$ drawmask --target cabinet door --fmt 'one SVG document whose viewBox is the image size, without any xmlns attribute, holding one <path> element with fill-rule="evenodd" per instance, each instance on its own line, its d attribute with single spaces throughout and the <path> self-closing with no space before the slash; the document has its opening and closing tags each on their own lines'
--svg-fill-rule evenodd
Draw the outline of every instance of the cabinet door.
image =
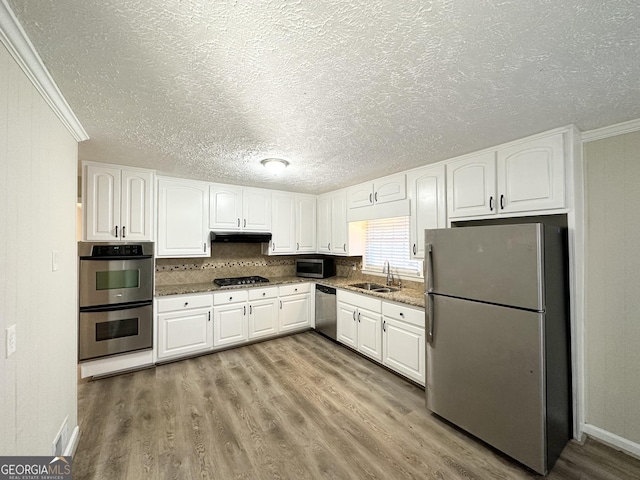
<svg viewBox="0 0 640 480">
<path fill-rule="evenodd" d="M 358 208 L 373 205 L 374 202 L 373 197 L 373 184 L 370 182 L 363 184 L 359 185 L 349 188 L 348 193 L 348 208 Z"/>
<path fill-rule="evenodd" d="M 400 174 L 390 177 L 386 177 L 374 182 L 374 203 L 384 203 L 392 201 L 401 200 L 406 198 L 406 179 L 405 174 Z"/>
<path fill-rule="evenodd" d="M 111 241 L 118 240 L 120 236 L 121 169 L 105 167 L 94 165 L 87 165 L 85 177 L 85 197 L 84 201 L 86 241 Z"/>
<path fill-rule="evenodd" d="M 317 198 L 317 249 L 319 253 L 330 253 L 332 228 L 332 213 L 331 209 L 332 197 L 331 195 L 324 195 Z"/>
<path fill-rule="evenodd" d="M 563 137 L 562 132 L 548 137 L 516 145 L 498 150 L 498 208 L 500 213 L 542 210 L 565 207 L 565 186 Z"/>
<path fill-rule="evenodd" d="M 246 303 L 234 304 L 218 307 L 214 307 L 214 347 L 216 347 L 244 342 L 248 339 L 248 308 Z"/>
<path fill-rule="evenodd" d="M 152 224 L 153 172 L 147 172 L 132 170 L 122 170 L 121 175 L 121 239 L 133 241 L 152 240 Z"/>
<path fill-rule="evenodd" d="M 248 336 L 251 339 L 274 335 L 278 333 L 278 316 L 277 299 L 272 299 L 253 302 L 249 304 L 249 313 Z"/>
<path fill-rule="evenodd" d="M 357 349 L 362 353 L 380 362 L 382 361 L 382 331 L 381 327 L 382 319 L 382 315 L 377 313 L 370 312 L 363 309 L 358 309 L 357 315 Z"/>
<path fill-rule="evenodd" d="M 272 239 L 270 247 L 270 253 L 291 254 L 295 253 L 295 195 L 283 193 L 274 193 L 272 199 Z"/>
<path fill-rule="evenodd" d="M 255 232 L 260 231 L 267 232 L 271 231 L 272 212 L 271 211 L 271 192 L 260 189 L 243 189 L 243 215 L 242 228 L 248 231 Z"/>
<path fill-rule="evenodd" d="M 495 152 L 491 151 L 472 157 L 451 162 L 446 165 L 447 181 L 447 205 L 449 218 L 453 218 L 482 215 L 489 215 L 497 213 Z"/>
<path fill-rule="evenodd" d="M 383 319 L 383 364 L 423 385 L 425 384 L 426 377 L 425 366 L 425 332 L 424 328 L 420 328 L 385 316 Z"/>
<path fill-rule="evenodd" d="M 357 326 L 357 308 L 349 304 L 338 302 L 337 305 L 337 340 L 346 345 L 350 346 L 355 349 L 358 347 L 357 342 L 358 327 Z"/>
<path fill-rule="evenodd" d="M 347 255 L 349 254 L 349 234 L 347 218 L 347 199 L 345 191 L 332 195 L 331 206 L 331 253 Z"/>
<path fill-rule="evenodd" d="M 413 258 L 424 259 L 424 229 L 446 228 L 445 179 L 445 169 L 444 165 L 431 166 L 413 172 L 408 175 L 409 198 L 411 199 L 411 254 Z"/>
<path fill-rule="evenodd" d="M 296 219 L 295 223 L 296 235 L 296 253 L 316 253 L 316 200 L 315 196 L 296 196 Z"/>
<path fill-rule="evenodd" d="M 209 227 L 213 229 L 219 229 L 225 231 L 237 231 L 241 229 L 242 219 L 242 188 L 230 185 L 214 184 L 209 186 Z"/>
<path fill-rule="evenodd" d="M 159 179 L 158 184 L 158 224 L 157 257 L 201 257 L 209 255 L 209 231 L 207 227 L 208 186 L 201 182 L 187 181 L 168 179 Z"/>
<path fill-rule="evenodd" d="M 280 297 L 279 328 L 280 332 L 295 330 L 311 326 L 310 311 L 310 294 L 302 294 Z"/>
<path fill-rule="evenodd" d="M 180 356 L 202 352 L 211 349 L 213 345 L 213 333 L 210 309 L 199 309 L 195 310 L 165 313 L 158 314 L 157 351 L 158 359 Z"/>
</svg>

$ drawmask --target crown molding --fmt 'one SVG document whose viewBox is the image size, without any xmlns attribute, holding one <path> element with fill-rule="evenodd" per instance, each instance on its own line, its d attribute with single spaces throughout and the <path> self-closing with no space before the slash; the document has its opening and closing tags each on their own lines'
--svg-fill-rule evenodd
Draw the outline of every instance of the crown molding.
<svg viewBox="0 0 640 480">
<path fill-rule="evenodd" d="M 0 41 L 5 47 L 56 115 L 78 142 L 84 141 L 90 138 L 77 118 L 45 66 L 15 15 L 5 0 L 0 0 Z"/>
<path fill-rule="evenodd" d="M 581 137 L 584 143 L 598 140 L 610 137 L 638 131 L 640 130 L 640 119 L 633 120 L 605 127 L 593 130 L 582 132 Z"/>
</svg>

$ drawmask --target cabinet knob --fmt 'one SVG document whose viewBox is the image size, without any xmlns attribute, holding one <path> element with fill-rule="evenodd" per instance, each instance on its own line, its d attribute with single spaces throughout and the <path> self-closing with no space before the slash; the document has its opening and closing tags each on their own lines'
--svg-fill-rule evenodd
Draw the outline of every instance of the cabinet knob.
<svg viewBox="0 0 640 480">
<path fill-rule="evenodd" d="M 293 290 L 296 292 L 299 290 L 296 288 Z"/>
<path fill-rule="evenodd" d="M 266 296 L 266 292 L 262 292 L 264 293 L 261 295 Z"/>
<path fill-rule="evenodd" d="M 231 295 L 229 298 L 229 301 L 232 301 L 233 297 Z"/>
<path fill-rule="evenodd" d="M 404 313 L 400 312 L 399 316 L 400 315 L 402 317 L 404 317 Z"/>
<path fill-rule="evenodd" d="M 188 306 L 188 302 L 185 302 L 184 305 L 184 307 L 187 307 Z"/>
</svg>

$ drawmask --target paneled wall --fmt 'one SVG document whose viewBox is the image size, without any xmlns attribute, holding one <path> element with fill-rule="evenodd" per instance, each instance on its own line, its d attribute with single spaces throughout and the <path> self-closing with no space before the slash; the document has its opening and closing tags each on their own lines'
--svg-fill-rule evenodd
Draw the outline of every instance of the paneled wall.
<svg viewBox="0 0 640 480">
<path fill-rule="evenodd" d="M 586 143 L 584 149 L 586 205 L 586 288 L 585 355 L 586 423 L 607 433 L 635 443 L 634 451 L 638 449 L 640 442 L 640 131 Z"/>
<path fill-rule="evenodd" d="M 77 144 L 17 65 L 4 47 L 0 43 L 0 333 L 0 455 L 51 455 L 53 440 L 67 416 L 69 437 L 77 423 L 76 374 L 77 354 L 77 268 L 75 234 L 77 187 Z M 6 359 L 5 328 L 14 324 L 17 332 L 17 352 Z M 55 249 L 59 268 L 52 272 L 52 253 Z"/>
</svg>

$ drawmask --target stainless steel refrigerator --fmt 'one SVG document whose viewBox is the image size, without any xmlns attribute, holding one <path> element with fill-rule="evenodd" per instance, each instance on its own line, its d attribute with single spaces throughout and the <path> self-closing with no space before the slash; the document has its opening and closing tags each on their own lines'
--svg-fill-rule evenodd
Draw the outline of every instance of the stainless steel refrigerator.
<svg viewBox="0 0 640 480">
<path fill-rule="evenodd" d="M 428 409 L 539 473 L 544 474 L 552 467 L 570 437 L 571 415 L 567 265 L 565 229 L 538 223 L 482 226 L 426 230 L 425 286 L 427 301 L 427 378 L 426 393 Z"/>
</svg>

